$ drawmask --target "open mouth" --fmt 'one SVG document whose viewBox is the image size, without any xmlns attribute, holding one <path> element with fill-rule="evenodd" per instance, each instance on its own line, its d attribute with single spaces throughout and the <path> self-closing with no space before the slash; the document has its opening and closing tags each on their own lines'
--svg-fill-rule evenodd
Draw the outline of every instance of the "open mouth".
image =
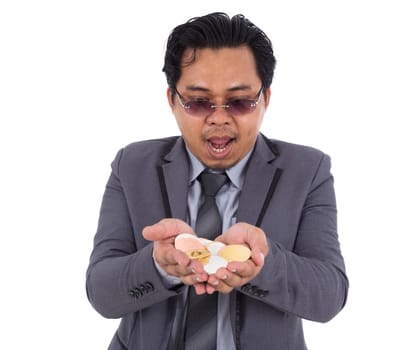
<svg viewBox="0 0 394 350">
<path fill-rule="evenodd" d="M 211 138 L 208 140 L 209 148 L 214 154 L 220 155 L 224 154 L 228 151 L 229 151 L 233 143 L 234 139 L 235 138 L 231 138 L 227 137 L 225 138 Z"/>
</svg>

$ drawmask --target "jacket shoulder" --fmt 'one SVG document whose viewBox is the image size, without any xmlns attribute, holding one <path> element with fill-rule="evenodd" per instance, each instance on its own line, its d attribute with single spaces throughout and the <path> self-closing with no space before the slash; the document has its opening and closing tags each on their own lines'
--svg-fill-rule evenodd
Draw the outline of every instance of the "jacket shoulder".
<svg viewBox="0 0 394 350">
<path fill-rule="evenodd" d="M 129 144 L 123 148 L 123 156 L 140 157 L 144 158 L 144 157 L 158 154 L 159 155 L 167 154 L 175 144 L 179 138 L 179 136 L 174 136 L 170 137 L 155 139 L 145 140 L 132 143 Z"/>
<path fill-rule="evenodd" d="M 139 169 L 156 167 L 157 165 L 162 163 L 164 158 L 174 146 L 180 137 L 178 136 L 173 136 L 164 138 L 139 141 L 131 143 L 119 150 L 112 164 L 113 170 L 117 173 L 122 172 L 122 169 L 126 171 Z"/>
<path fill-rule="evenodd" d="M 329 156 L 320 150 L 316 148 L 309 146 L 292 143 L 274 139 L 270 139 L 269 142 L 271 146 L 276 152 L 279 160 L 290 162 L 313 162 L 320 161 L 321 159 Z"/>
</svg>

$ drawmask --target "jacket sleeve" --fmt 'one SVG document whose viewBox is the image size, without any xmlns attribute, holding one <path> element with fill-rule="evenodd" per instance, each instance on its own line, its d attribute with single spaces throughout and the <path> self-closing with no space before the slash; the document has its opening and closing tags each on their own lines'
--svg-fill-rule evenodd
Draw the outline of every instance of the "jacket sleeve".
<svg viewBox="0 0 394 350">
<path fill-rule="evenodd" d="M 141 235 L 141 232 L 134 232 L 124 191 L 118 176 L 119 166 L 122 156 L 122 151 L 120 151 L 112 164 L 112 172 L 105 189 L 101 207 L 97 232 L 94 239 L 94 246 L 87 271 L 86 287 L 89 300 L 96 310 L 105 317 L 112 318 L 118 318 L 164 300 L 178 293 L 176 291 L 167 289 L 153 262 L 152 255 L 152 244 L 147 242 L 137 248 L 136 235 Z M 137 241 L 141 242 L 141 236 Z"/>
<path fill-rule="evenodd" d="M 282 311 L 307 319 L 322 322 L 326 322 L 336 315 L 342 308 L 346 301 L 348 286 L 344 262 L 340 249 L 337 232 L 337 216 L 336 203 L 333 184 L 333 178 L 330 172 L 330 159 L 327 155 L 323 155 L 315 173 L 304 202 L 293 248 L 285 247 L 272 239 L 268 238 L 270 250 L 260 274 L 248 284 L 242 287 L 241 291 L 253 297 L 261 300 Z"/>
</svg>

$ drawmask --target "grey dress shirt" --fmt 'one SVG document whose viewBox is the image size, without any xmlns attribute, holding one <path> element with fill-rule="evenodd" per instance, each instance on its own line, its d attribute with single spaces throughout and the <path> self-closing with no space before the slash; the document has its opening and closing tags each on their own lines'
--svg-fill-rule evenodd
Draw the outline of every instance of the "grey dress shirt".
<svg viewBox="0 0 394 350">
<path fill-rule="evenodd" d="M 240 193 L 244 182 L 245 166 L 251 154 L 251 150 L 242 160 L 232 167 L 225 171 L 230 180 L 219 191 L 216 196 L 216 200 L 219 211 L 222 218 L 222 232 L 224 232 L 236 222 L 236 218 L 239 198 Z M 197 178 L 201 172 L 206 168 L 188 149 L 190 161 L 190 172 L 188 199 L 188 217 L 189 223 L 194 229 L 197 216 L 198 209 L 202 200 L 201 192 L 201 186 Z M 219 293 L 218 304 L 218 315 L 217 332 L 218 336 L 217 343 L 217 349 L 222 350 L 235 350 L 235 346 L 230 322 L 229 301 L 229 295 L 225 294 Z"/>
</svg>

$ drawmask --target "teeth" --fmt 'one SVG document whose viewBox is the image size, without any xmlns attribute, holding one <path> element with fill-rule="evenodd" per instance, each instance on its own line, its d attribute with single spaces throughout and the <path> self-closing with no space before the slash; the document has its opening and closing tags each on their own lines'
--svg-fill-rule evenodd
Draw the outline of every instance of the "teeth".
<svg viewBox="0 0 394 350">
<path fill-rule="evenodd" d="M 215 145 L 211 145 L 213 146 L 213 150 L 216 152 L 221 153 L 225 151 L 227 149 L 227 145 L 226 144 L 223 148 L 222 146 L 216 147 Z"/>
</svg>

